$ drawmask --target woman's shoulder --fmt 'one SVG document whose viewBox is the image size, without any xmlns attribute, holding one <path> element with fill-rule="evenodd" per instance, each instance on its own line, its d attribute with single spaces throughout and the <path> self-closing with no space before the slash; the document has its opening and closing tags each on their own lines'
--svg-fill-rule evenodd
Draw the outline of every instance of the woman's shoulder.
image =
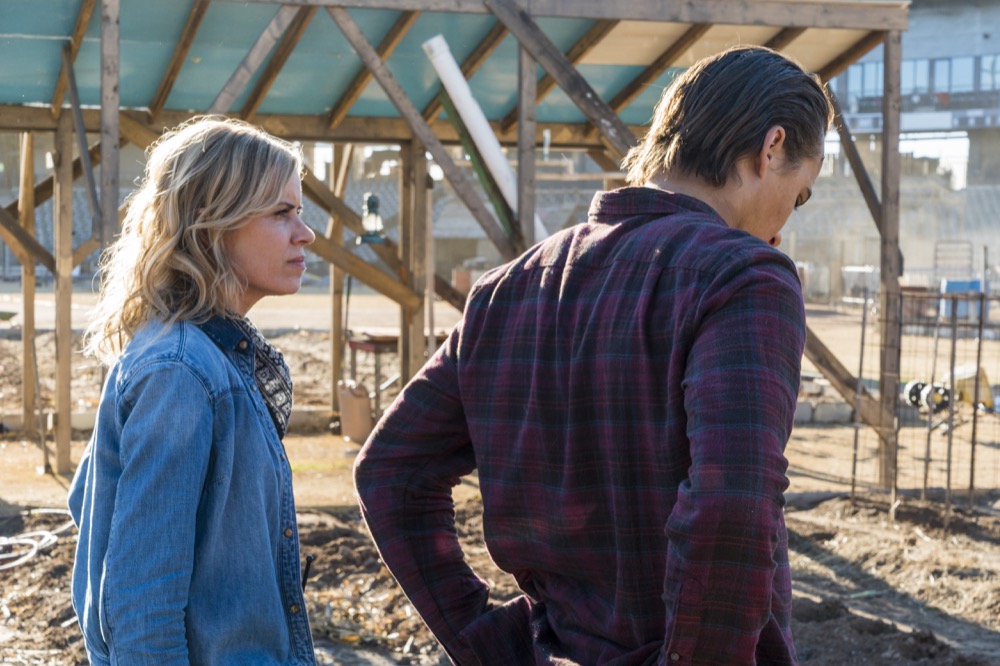
<svg viewBox="0 0 1000 666">
<path fill-rule="evenodd" d="M 118 373 L 124 380 L 148 373 L 160 373 L 169 368 L 186 371 L 196 376 L 209 386 L 223 379 L 228 375 L 227 359 L 213 340 L 196 324 L 186 321 L 167 323 L 156 320 L 147 323 L 137 331 L 118 361 Z"/>
</svg>

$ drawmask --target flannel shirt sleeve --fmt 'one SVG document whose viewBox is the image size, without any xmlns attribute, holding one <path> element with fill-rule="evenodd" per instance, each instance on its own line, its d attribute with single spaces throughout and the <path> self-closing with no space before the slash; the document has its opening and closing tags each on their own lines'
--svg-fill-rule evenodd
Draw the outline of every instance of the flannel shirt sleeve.
<svg viewBox="0 0 1000 666">
<path fill-rule="evenodd" d="M 412 379 L 379 421 L 354 463 L 355 483 L 362 514 L 382 559 L 422 618 L 456 663 L 478 663 L 460 633 L 491 609 L 488 585 L 474 573 L 465 561 L 456 530 L 452 489 L 476 465 L 459 393 L 454 358 L 458 335 L 457 330 Z"/>
<path fill-rule="evenodd" d="M 688 478 L 680 485 L 677 501 L 665 527 L 669 540 L 664 588 L 668 619 L 661 663 L 752 664 L 761 653 L 762 631 L 786 631 L 780 618 L 789 614 L 782 599 L 791 600 L 787 572 L 787 537 L 783 518 L 784 492 L 788 485 L 784 449 L 791 431 L 800 377 L 801 356 L 805 340 L 805 317 L 799 282 L 787 261 L 764 258 L 728 275 L 719 274 L 701 300 L 696 330 L 685 373 L 684 396 L 691 461 Z"/>
</svg>

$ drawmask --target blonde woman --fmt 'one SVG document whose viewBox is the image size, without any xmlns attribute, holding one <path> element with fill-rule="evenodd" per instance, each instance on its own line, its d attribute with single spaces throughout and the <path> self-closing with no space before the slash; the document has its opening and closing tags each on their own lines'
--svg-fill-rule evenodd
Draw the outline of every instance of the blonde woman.
<svg viewBox="0 0 1000 666">
<path fill-rule="evenodd" d="M 150 148 L 143 182 L 130 201 L 120 237 L 102 259 L 102 288 L 95 319 L 87 332 L 87 349 L 110 366 L 93 435 L 72 482 L 68 503 L 80 533 L 73 575 L 73 599 L 92 664 L 313 664 L 315 659 L 303 596 L 291 473 L 282 442 L 291 407 L 292 386 L 282 355 L 265 340 L 245 315 L 264 296 L 296 293 L 305 269 L 305 248 L 316 236 L 302 221 L 301 156 L 295 147 L 240 121 L 203 116 L 170 131 Z"/>
</svg>

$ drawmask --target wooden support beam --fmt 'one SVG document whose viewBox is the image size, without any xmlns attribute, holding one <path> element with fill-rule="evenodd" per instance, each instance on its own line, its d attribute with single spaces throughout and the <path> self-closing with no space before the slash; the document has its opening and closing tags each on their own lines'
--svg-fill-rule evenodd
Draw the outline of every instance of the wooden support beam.
<svg viewBox="0 0 1000 666">
<path fill-rule="evenodd" d="M 55 280 L 55 348 L 56 365 L 55 388 L 55 440 L 56 458 L 55 473 L 64 475 L 73 472 L 70 453 L 71 439 L 71 381 L 72 377 L 71 366 L 74 347 L 71 316 L 72 304 L 72 272 L 73 266 L 72 229 L 73 222 L 72 205 L 73 183 L 72 168 L 73 141 L 71 120 L 64 115 L 60 119 L 56 133 L 54 157 L 55 166 L 54 229 L 54 240 L 56 261 Z"/>
<path fill-rule="evenodd" d="M 882 206 L 869 174 L 858 151 L 852 134 L 847 124 L 836 96 L 833 91 L 829 91 L 831 101 L 835 111 L 834 125 L 838 132 L 842 149 L 847 159 L 881 237 L 882 214 Z M 899 255 L 898 263 L 902 266 L 902 252 L 897 248 Z"/>
<path fill-rule="evenodd" d="M 21 322 L 22 356 L 22 421 L 24 433 L 31 435 L 38 433 L 38 422 L 36 418 L 38 396 L 35 389 L 38 385 L 37 365 L 35 361 L 34 346 L 36 329 L 35 312 L 36 274 L 34 259 L 21 262 L 22 317 Z M 34 138 L 32 132 L 21 133 L 20 150 L 20 186 L 18 191 L 22 194 L 18 201 L 19 223 L 27 234 L 35 235 L 34 167 Z"/>
<path fill-rule="evenodd" d="M 484 4 L 503 22 L 520 43 L 557 83 L 584 114 L 599 130 L 612 149 L 624 156 L 636 142 L 635 136 L 617 115 L 580 74 L 537 25 L 530 15 L 511 0 L 483 0 Z"/>
<path fill-rule="evenodd" d="M 901 116 L 900 102 L 902 49 L 900 31 L 886 32 L 883 46 L 884 64 L 883 87 L 882 159 L 881 250 L 880 290 L 881 346 L 880 394 L 884 416 L 881 431 L 883 448 L 880 452 L 880 478 L 883 488 L 890 489 L 895 497 L 897 448 L 896 423 L 899 405 L 901 334 L 901 302 L 899 281 L 903 268 L 899 244 L 901 157 L 899 151 Z"/>
<path fill-rule="evenodd" d="M 244 90 L 250 81 L 298 13 L 298 6 L 292 5 L 283 5 L 278 10 L 229 79 L 208 109 L 210 114 L 221 114 L 228 113 L 235 101 Z"/>
<path fill-rule="evenodd" d="M 433 267 L 427 264 L 428 220 L 428 170 L 424 147 L 416 141 L 402 148 L 401 155 L 402 167 L 400 176 L 400 256 L 406 267 L 410 286 L 416 293 L 424 295 L 425 303 L 433 295 L 427 291 L 428 273 L 433 273 Z M 425 336 L 426 312 L 425 308 L 401 313 L 399 349 L 401 385 L 405 385 L 425 363 L 427 345 Z"/>
<path fill-rule="evenodd" d="M 72 110 L 72 116 L 79 145 L 79 157 L 82 173 L 85 179 L 86 189 L 92 220 L 92 228 L 99 228 L 101 224 L 100 202 L 98 198 L 96 185 L 87 142 L 86 134 L 69 46 L 64 46 L 62 53 L 63 67 L 67 78 Z"/>
<path fill-rule="evenodd" d="M 636 77 L 629 82 L 609 103 L 610 108 L 617 114 L 630 104 L 635 98 L 643 92 L 668 69 L 676 63 L 684 53 L 700 40 L 712 26 L 707 24 L 696 24 L 687 29 L 682 36 L 669 47 L 652 63 Z M 589 132 L 592 136 L 598 129 L 593 127 Z"/>
<path fill-rule="evenodd" d="M 101 175 L 100 200 L 103 204 L 101 208 L 101 227 L 99 236 L 103 248 L 110 247 L 119 229 L 118 217 L 120 152 L 119 144 L 120 72 L 120 0 L 102 0 L 100 40 L 101 86 L 101 109 L 100 113 Z M 72 166 L 71 153 L 66 155 L 66 170 L 70 181 L 67 186 L 72 187 Z M 68 257 L 71 262 L 72 252 L 70 248 Z"/>
<path fill-rule="evenodd" d="M 397 279 L 349 252 L 344 246 L 325 236 L 317 234 L 316 241 L 306 248 L 328 261 L 335 264 L 372 288 L 396 302 L 404 309 L 412 311 L 422 306 L 422 296 L 416 293 Z"/>
<path fill-rule="evenodd" d="M 371 71 L 362 65 L 352 82 L 348 86 L 344 93 L 334 106 L 328 117 L 328 125 L 330 129 L 334 129 L 342 122 L 361 95 L 372 79 Z M 401 13 L 376 50 L 379 57 L 384 61 L 388 59 L 419 17 L 421 12 L 410 11 Z"/>
<path fill-rule="evenodd" d="M 588 32 L 576 42 L 566 54 L 566 59 L 575 66 L 615 28 L 621 22 L 617 20 L 600 20 L 595 22 Z M 537 101 L 541 101 L 550 91 L 556 87 L 556 82 L 550 75 L 546 74 L 538 81 L 534 96 Z M 502 131 L 507 132 L 518 122 L 519 106 L 515 106 L 501 121 L 500 126 Z"/>
<path fill-rule="evenodd" d="M 54 274 L 56 269 L 55 257 L 33 237 L 26 232 L 20 225 L 17 218 L 4 207 L 0 212 L 0 239 L 10 247 L 21 263 L 36 260 L 44 265 L 48 270 Z M 16 207 L 17 203 L 11 204 Z"/>
<path fill-rule="evenodd" d="M 776 0 L 697 0 L 629 0 L 625 2 L 609 2 L 605 0 L 530 0 L 530 8 L 533 16 L 580 19 L 615 19 L 635 21 L 655 21 L 679 23 L 704 23 L 738 25 L 758 25 L 853 29 L 906 30 L 908 3 L 903 1 L 839 0 L 816 1 Z M 488 11 L 481 0 L 365 0 L 364 6 L 369 9 L 415 10 L 433 12 L 482 14 Z M 315 5 L 326 7 L 352 7 L 358 5 L 358 0 L 216 0 L 230 2 L 254 2 L 272 4 Z"/>
<path fill-rule="evenodd" d="M 524 243 L 527 248 L 544 239 L 536 238 L 534 225 L 535 211 L 535 143 L 536 120 L 535 116 L 536 104 L 536 64 L 527 51 L 519 47 L 518 68 L 519 93 L 518 100 L 518 163 L 517 176 L 518 218 Z"/>
<path fill-rule="evenodd" d="M 417 110 L 348 12 L 342 8 L 330 7 L 328 11 L 356 52 L 372 73 L 399 112 L 410 125 L 415 136 L 425 145 L 460 198 L 505 260 L 513 259 L 519 252 L 490 214 L 476 192 Z"/>
<path fill-rule="evenodd" d="M 852 64 L 874 48 L 881 44 L 885 38 L 885 32 L 879 31 L 871 31 L 821 69 L 815 72 L 823 82 L 827 82 L 846 70 Z"/>
<path fill-rule="evenodd" d="M 357 235 L 364 233 L 360 215 L 348 206 L 307 169 L 302 181 L 304 195 L 308 197 L 329 213 L 338 217 L 348 229 Z M 435 290 L 439 297 L 459 310 L 463 309 L 466 295 L 458 291 L 444 278 L 435 276 Z M 385 244 L 372 246 L 377 255 L 395 274 L 402 276 L 404 271 L 394 243 L 387 238 Z"/>
<path fill-rule="evenodd" d="M 794 27 L 790 28 L 783 28 L 764 45 L 776 51 L 781 51 L 793 42 L 805 32 L 807 28 L 799 27 Z"/>
<path fill-rule="evenodd" d="M 309 25 L 317 10 L 317 7 L 301 7 L 279 41 L 264 71 L 257 81 L 240 113 L 241 118 L 248 120 L 253 118 L 268 92 Z"/>
<path fill-rule="evenodd" d="M 156 92 L 148 105 L 150 117 L 156 119 L 166 102 L 180 72 L 210 4 L 211 0 L 194 0 L 193 4 L 185 24 L 178 38 L 173 54 Z"/>
<path fill-rule="evenodd" d="M 867 425 L 877 430 L 881 428 L 884 418 L 880 404 L 864 387 L 859 378 L 854 377 L 846 367 L 837 359 L 835 355 L 819 338 L 808 325 L 804 355 L 824 376 L 850 406 L 856 404 L 857 391 L 861 391 L 859 418 Z"/>
<path fill-rule="evenodd" d="M 381 143 L 406 143 L 414 139 L 414 132 L 408 121 L 398 116 L 386 117 L 348 117 L 334 130 L 327 129 L 325 116 L 306 116 L 290 114 L 267 114 L 257 113 L 254 123 L 275 136 L 293 141 L 310 141 L 368 143 L 376 136 Z M 27 107 L 0 104 L 0 131 L 55 131 L 55 122 L 50 118 L 48 107 Z M 547 129 L 551 135 L 551 149 L 556 150 L 587 150 L 597 148 L 604 149 L 604 144 L 599 139 L 583 136 L 589 126 L 583 123 L 548 122 L 537 124 L 538 138 Z M 189 120 L 192 114 L 188 111 L 163 110 L 153 126 L 158 132 Z M 444 146 L 458 145 L 458 139 L 449 123 L 439 118 L 428 125 Z M 100 128 L 99 112 L 95 109 L 83 108 L 84 122 L 88 132 L 98 132 Z M 497 135 L 503 147 L 516 147 L 516 133 L 501 133 Z M 123 109 L 122 115 L 147 116 L 144 112 Z M 633 134 L 642 134 L 648 128 L 641 126 L 630 127 Z"/>
<path fill-rule="evenodd" d="M 345 272 L 332 262 L 329 266 L 330 276 L 331 310 L 330 344 L 331 358 L 331 410 L 335 415 L 340 413 L 339 391 L 338 382 L 344 379 L 343 365 L 346 346 L 344 280 Z M 343 197 L 354 152 L 352 144 L 333 144 L 333 159 L 328 167 L 328 184 L 332 194 L 339 199 Z M 344 246 L 344 224 L 340 216 L 330 213 L 326 235 L 333 243 Z"/>
<path fill-rule="evenodd" d="M 507 29 L 501 22 L 495 22 L 488 33 L 479 41 L 476 47 L 468 57 L 462 63 L 460 69 L 464 77 L 469 80 L 472 76 L 495 50 L 507 35 Z M 422 117 L 429 123 L 436 118 L 442 109 L 439 95 L 436 94 L 422 112 Z M 439 91 L 444 89 L 439 84 Z"/>
<path fill-rule="evenodd" d="M 882 214 L 879 198 L 858 150 L 851 132 L 844 117 L 839 101 L 834 93 L 830 90 L 830 98 L 835 112 L 834 125 L 838 133 L 841 146 L 857 181 L 863 197 L 877 227 L 880 227 Z"/>
<path fill-rule="evenodd" d="M 96 0 L 82 0 L 68 45 L 70 52 L 69 62 L 74 63 L 95 9 Z M 58 118 L 66 91 L 68 83 L 68 69 L 64 61 L 54 90 L 50 107 L 53 118 Z"/>
</svg>

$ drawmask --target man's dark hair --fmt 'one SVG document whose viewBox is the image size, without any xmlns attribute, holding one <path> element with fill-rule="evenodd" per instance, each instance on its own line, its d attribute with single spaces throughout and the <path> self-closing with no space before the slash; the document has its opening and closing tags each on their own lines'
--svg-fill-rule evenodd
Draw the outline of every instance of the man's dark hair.
<svg viewBox="0 0 1000 666">
<path fill-rule="evenodd" d="M 805 158 L 821 156 L 824 137 L 832 119 L 832 108 L 827 93 L 815 75 L 808 73 L 797 63 L 766 47 L 740 46 L 701 60 L 682 73 L 664 92 L 656 107 L 650 129 L 641 142 L 628 153 L 623 162 L 630 185 L 642 186 L 658 173 L 679 173 L 696 176 L 715 186 L 723 186 L 735 173 L 737 160 L 759 150 L 769 129 L 779 124 L 785 131 L 784 151 L 791 164 L 797 165 Z"/>
</svg>

